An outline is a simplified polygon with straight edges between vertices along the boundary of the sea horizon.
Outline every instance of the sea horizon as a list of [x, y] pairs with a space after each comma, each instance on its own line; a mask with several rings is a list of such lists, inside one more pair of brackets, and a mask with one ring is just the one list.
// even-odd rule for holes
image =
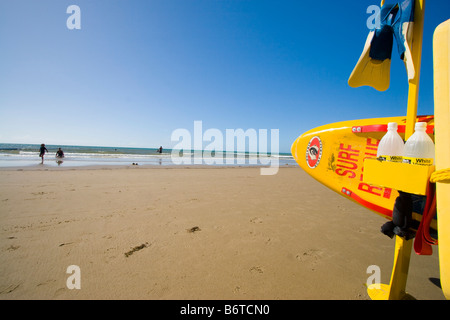
[[[158, 148], [132, 147], [98, 146], [70, 145], [61, 145], [45, 144], [48, 151], [44, 157], [44, 165], [72, 167], [99, 165], [154, 165], [161, 166], [185, 164], [196, 165], [211, 165], [215, 166], [219, 165], [228, 166], [232, 165], [255, 166], [266, 166], [275, 161], [280, 165], [296, 165], [295, 160], [290, 153], [276, 153], [276, 154], [242, 151], [237, 151], [183, 150], [164, 148], [160, 154]], [[0, 143], [0, 167], [14, 167], [33, 166], [41, 163], [41, 159], [39, 155], [40, 144], [6, 143]], [[63, 158], [56, 158], [56, 152], [60, 147], [66, 156]], [[184, 159], [180, 164], [180, 159]]]

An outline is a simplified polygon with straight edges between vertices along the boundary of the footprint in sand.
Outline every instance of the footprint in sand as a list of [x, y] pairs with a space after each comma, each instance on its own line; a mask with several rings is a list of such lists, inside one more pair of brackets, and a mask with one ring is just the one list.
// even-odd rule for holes
[[255, 223], [262, 223], [263, 222], [259, 217], [255, 217], [251, 219], [250, 222]]
[[319, 260], [320, 260], [322, 255], [322, 251], [317, 249], [309, 249], [298, 255], [297, 254], [296, 259], [302, 262], [310, 262], [314, 263]]
[[264, 272], [262, 268], [263, 267], [257, 266], [255, 266], [251, 268], [248, 270], [252, 273], [258, 273], [262, 274]]
[[8, 248], [7, 247], [7, 251], [14, 251], [20, 248], [20, 246], [16, 246], [12, 245]]

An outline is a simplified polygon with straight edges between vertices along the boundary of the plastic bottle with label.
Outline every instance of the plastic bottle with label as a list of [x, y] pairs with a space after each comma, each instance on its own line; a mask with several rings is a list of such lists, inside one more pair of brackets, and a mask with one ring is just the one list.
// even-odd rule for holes
[[387, 161], [394, 162], [402, 162], [402, 158], [404, 151], [404, 143], [402, 137], [398, 133], [398, 124], [394, 122], [390, 122], [388, 125], [388, 130], [387, 132], [380, 141], [379, 146], [378, 144], [377, 158]]
[[433, 165], [435, 157], [435, 146], [433, 141], [426, 132], [427, 123], [423, 122], [417, 122], [415, 125], [415, 131], [413, 135], [409, 138], [405, 144], [404, 154], [403, 158], [403, 162], [406, 163], [418, 165]]

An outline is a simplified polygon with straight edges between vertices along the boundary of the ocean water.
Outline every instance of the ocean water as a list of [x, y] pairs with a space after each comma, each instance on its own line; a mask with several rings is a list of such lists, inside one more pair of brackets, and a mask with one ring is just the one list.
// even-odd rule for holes
[[[272, 155], [240, 152], [234, 152], [230, 153], [222, 152], [218, 152], [214, 153], [194, 151], [182, 152], [165, 149], [160, 154], [156, 148], [97, 147], [91, 146], [46, 145], [49, 152], [45, 154], [44, 161], [44, 166], [59, 167], [74, 167], [87, 166], [104, 165], [126, 166], [135, 164], [150, 166], [198, 165], [227, 166], [273, 166], [277, 164], [280, 166], [293, 165], [297, 165], [291, 154], [276, 154]], [[40, 145], [34, 144], [10, 144], [0, 143], [0, 167], [23, 167], [42, 166], [39, 151]], [[59, 148], [63, 149], [65, 156], [63, 159], [56, 158], [56, 152]]]

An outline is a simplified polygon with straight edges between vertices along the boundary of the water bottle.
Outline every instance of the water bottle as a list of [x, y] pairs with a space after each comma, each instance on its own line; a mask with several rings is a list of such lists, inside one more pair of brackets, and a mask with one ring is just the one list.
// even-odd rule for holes
[[404, 154], [403, 158], [403, 162], [416, 165], [433, 165], [435, 157], [435, 147], [433, 141], [426, 132], [427, 124], [424, 122], [417, 122], [415, 125], [415, 131], [413, 135], [409, 138], [405, 144]]
[[388, 125], [388, 130], [387, 132], [380, 141], [378, 147], [377, 153], [377, 157], [381, 160], [393, 162], [402, 162], [402, 158], [404, 151], [404, 143], [402, 137], [398, 133], [398, 124], [394, 122], [390, 122]]

